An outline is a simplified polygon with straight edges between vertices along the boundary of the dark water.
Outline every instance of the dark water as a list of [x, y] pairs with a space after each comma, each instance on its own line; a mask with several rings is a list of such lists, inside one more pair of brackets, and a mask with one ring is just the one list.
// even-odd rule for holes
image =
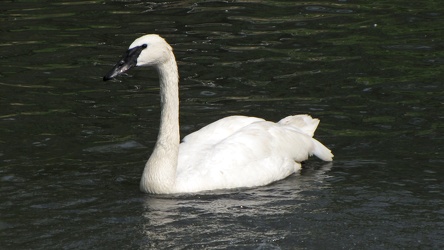
[[[146, 2], [142, 1], [24, 1], [2, 1], [0, 9], [0, 245], [2, 249], [427, 249], [444, 248], [444, 161], [443, 150], [444, 8], [441, 1], [199, 1]], [[334, 151], [335, 159], [330, 165], [313, 158], [305, 163], [302, 173], [265, 187], [181, 196], [157, 196], [139, 193], [138, 184], [142, 169], [156, 139], [159, 114], [157, 77], [154, 71], [135, 70], [120, 82], [103, 83], [101, 79], [134, 39], [145, 33], [160, 33], [174, 46], [181, 76], [181, 128], [184, 135], [226, 115], [241, 114], [277, 120], [290, 114], [307, 113], [322, 119], [316, 137]]]

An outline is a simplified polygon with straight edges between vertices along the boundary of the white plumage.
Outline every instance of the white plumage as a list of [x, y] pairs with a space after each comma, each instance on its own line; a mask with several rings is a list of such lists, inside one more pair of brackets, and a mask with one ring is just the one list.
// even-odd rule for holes
[[208, 125], [197, 131], [186, 136], [180, 144], [179, 125], [178, 77], [177, 66], [174, 55], [171, 48], [164, 39], [157, 35], [145, 35], [134, 41], [125, 55], [103, 79], [111, 79], [134, 66], [153, 66], [157, 69], [159, 74], [162, 111], [158, 138], [152, 154], [149, 159], [143, 172], [140, 186], [142, 191], [150, 193], [179, 193], [232, 188], [261, 186], [287, 177], [301, 168], [300, 162], [307, 160], [313, 154], [325, 161], [331, 161], [333, 156], [330, 150], [312, 137], [319, 123], [319, 119], [314, 119], [307, 115], [288, 116], [277, 123], [270, 122], [260, 118], [241, 116], [232, 116], [221, 119]]

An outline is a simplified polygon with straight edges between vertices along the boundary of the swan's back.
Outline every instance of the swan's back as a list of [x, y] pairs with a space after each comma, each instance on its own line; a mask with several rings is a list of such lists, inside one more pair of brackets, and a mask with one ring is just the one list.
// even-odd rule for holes
[[179, 190], [195, 191], [265, 185], [284, 178], [300, 169], [300, 162], [307, 159], [309, 155], [315, 154], [322, 159], [331, 160], [332, 155], [327, 148], [312, 138], [313, 133], [318, 125], [319, 121], [307, 115], [285, 117], [279, 123], [275, 123], [252, 117], [234, 116], [221, 119], [184, 138], [179, 150], [179, 161], [177, 170], [176, 187]]

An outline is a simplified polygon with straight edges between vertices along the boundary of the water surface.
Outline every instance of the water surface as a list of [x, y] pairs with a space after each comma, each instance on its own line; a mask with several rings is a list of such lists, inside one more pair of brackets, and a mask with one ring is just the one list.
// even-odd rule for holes
[[[409, 2], [393, 0], [371, 2], [361, 1], [94, 1], [3, 1], [0, 14], [0, 193], [0, 245], [6, 249], [272, 249], [438, 249], [444, 247], [443, 148], [443, 11], [440, 1]], [[306, 162], [301, 173], [265, 187], [176, 196], [146, 195], [138, 190], [139, 177], [156, 139], [159, 120], [159, 98], [156, 71], [135, 69], [130, 76], [105, 84], [101, 79], [133, 40], [145, 33], [159, 33], [173, 45], [181, 77], [181, 131], [184, 135], [225, 116], [235, 114], [258, 116], [275, 121], [290, 114], [307, 113], [322, 120], [315, 137], [334, 151], [335, 159], [331, 164], [312, 158]]]

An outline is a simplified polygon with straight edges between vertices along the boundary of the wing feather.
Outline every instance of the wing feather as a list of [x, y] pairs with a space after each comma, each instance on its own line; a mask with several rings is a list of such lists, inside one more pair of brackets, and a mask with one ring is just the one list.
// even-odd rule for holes
[[[179, 150], [179, 165], [177, 171], [177, 186], [186, 185], [192, 192], [193, 186], [212, 186], [212, 189], [242, 186], [246, 187], [250, 186], [265, 185], [274, 181], [284, 178], [300, 169], [300, 163], [312, 155], [316, 146], [311, 131], [306, 134], [307, 128], [301, 129], [288, 122], [275, 123], [252, 117], [233, 116], [219, 120], [184, 138]], [[313, 125], [318, 126], [316, 120]], [[190, 185], [190, 181], [195, 184]]]

